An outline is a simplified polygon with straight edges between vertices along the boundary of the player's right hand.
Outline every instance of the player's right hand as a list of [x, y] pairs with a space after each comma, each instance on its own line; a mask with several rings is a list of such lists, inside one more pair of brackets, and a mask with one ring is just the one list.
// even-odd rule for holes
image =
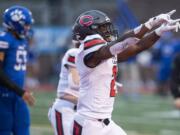
[[179, 28], [179, 23], [180, 19], [172, 20], [171, 18], [171, 21], [166, 24], [163, 24], [155, 30], [155, 33], [160, 36], [164, 33], [167, 32], [171, 31], [175, 31], [178, 32]]
[[174, 104], [177, 109], [180, 109], [180, 98], [176, 98], [174, 101]]
[[152, 29], [152, 28], [162, 24], [165, 23], [169, 23], [172, 19], [171, 20], [171, 15], [173, 15], [176, 11], [177, 10], [173, 10], [167, 13], [163, 13], [154, 17], [149, 19], [145, 24], [146, 27], [150, 29]]
[[35, 99], [32, 92], [26, 91], [25, 92], [22, 97], [23, 99], [28, 105], [33, 106], [35, 103]]

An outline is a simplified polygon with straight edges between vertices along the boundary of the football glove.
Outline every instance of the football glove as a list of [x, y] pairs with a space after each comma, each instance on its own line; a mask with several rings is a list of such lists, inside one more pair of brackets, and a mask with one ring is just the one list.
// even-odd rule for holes
[[173, 10], [167, 13], [164, 13], [149, 19], [145, 24], [145, 26], [149, 29], [151, 29], [156, 26], [161, 25], [161, 24], [170, 22], [172, 19], [171, 20], [171, 15], [175, 13], [176, 11], [177, 10]]
[[174, 31], [178, 32], [179, 28], [179, 23], [180, 19], [172, 20], [172, 19], [167, 23], [165, 23], [163, 24], [155, 30], [155, 33], [160, 36], [164, 33], [170, 31]]

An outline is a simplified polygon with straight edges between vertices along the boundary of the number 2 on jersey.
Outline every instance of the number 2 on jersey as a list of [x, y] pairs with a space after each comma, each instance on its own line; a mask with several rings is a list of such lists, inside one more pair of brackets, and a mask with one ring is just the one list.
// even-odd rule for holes
[[115, 97], [116, 95], [115, 83], [117, 72], [117, 67], [115, 64], [112, 69], [113, 76], [112, 74], [113, 78], [111, 82], [110, 87], [111, 88], [110, 91], [110, 97]]

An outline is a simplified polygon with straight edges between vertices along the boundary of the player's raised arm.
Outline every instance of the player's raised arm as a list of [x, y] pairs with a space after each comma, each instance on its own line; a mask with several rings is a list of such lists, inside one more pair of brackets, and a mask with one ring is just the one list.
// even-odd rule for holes
[[173, 15], [176, 11], [177, 10], [173, 10], [167, 13], [163, 13], [151, 18], [146, 22], [145, 23], [140, 25], [132, 30], [131, 30], [127, 32], [116, 40], [119, 42], [122, 41], [130, 37], [135, 37], [140, 39], [147, 33], [151, 31], [156, 27], [164, 23], [167, 23], [171, 21], [172, 19], [171, 20], [171, 15]]
[[[120, 62], [126, 60], [130, 57], [135, 55], [149, 48], [154, 45], [154, 44], [160, 37], [163, 33], [170, 31], [175, 31], [178, 27], [176, 23], [177, 22], [179, 22], [179, 19], [175, 20], [172, 20], [168, 23], [167, 24], [163, 24], [154, 31], [148, 34], [140, 40], [138, 42], [138, 40], [134, 42], [135, 44], [133, 45], [129, 43], [124, 44], [124, 49], [120, 50], [119, 53], [115, 51], [114, 51], [118, 56], [118, 62]], [[114, 50], [117, 49], [117, 47], [115, 48], [113, 45], [114, 49]]]
[[144, 37], [140, 39], [139, 39], [135, 37], [130, 37], [120, 42], [119, 43], [119, 39], [110, 43], [109, 44], [109, 45], [101, 47], [100, 49], [92, 54], [91, 59], [86, 62], [90, 65], [97, 64], [101, 61], [105, 59], [109, 58], [116, 55], [118, 56], [118, 62], [120, 62], [128, 59], [128, 58], [137, 54], [144, 50], [145, 50], [151, 47], [160, 37], [164, 32], [170, 31], [174, 31], [179, 27], [175, 24], [180, 20], [178, 19], [174, 20], [170, 19], [168, 23], [164, 24], [163, 24], [154, 31], [148, 34]]

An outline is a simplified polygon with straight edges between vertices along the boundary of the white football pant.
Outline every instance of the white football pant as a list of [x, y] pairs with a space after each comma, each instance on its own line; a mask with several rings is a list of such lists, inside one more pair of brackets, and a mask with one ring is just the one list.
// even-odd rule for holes
[[60, 99], [56, 99], [56, 100], [53, 105], [49, 110], [48, 117], [54, 130], [55, 135], [70, 135], [70, 133], [71, 123], [72, 123], [75, 112], [75, 104], [72, 103], [68, 101]]
[[77, 114], [75, 114], [73, 123], [71, 127], [71, 135], [127, 135], [123, 129], [116, 124], [110, 119], [100, 120], [92, 118], [88, 118], [84, 116]]

